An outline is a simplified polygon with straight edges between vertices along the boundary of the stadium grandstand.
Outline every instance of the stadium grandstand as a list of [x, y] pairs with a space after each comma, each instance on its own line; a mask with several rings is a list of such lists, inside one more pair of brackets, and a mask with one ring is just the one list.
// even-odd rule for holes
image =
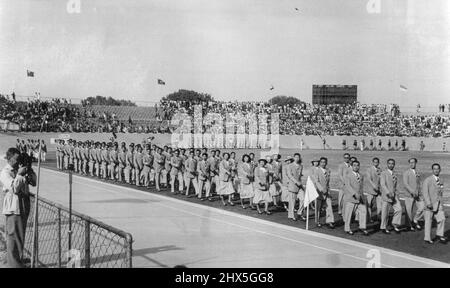
[[[449, 137], [450, 113], [444, 112], [413, 112], [401, 113], [397, 104], [387, 105], [343, 104], [324, 105], [302, 103], [281, 106], [264, 102], [226, 102], [216, 101], [202, 102], [174, 101], [162, 100], [151, 107], [130, 106], [82, 105], [72, 103], [66, 99], [54, 99], [44, 100], [36, 99], [24, 101], [17, 101], [6, 95], [0, 95], [0, 119], [19, 124], [20, 131], [39, 131], [42, 117], [47, 114], [47, 120], [44, 124], [43, 131], [52, 132], [97, 132], [134, 133], [170, 133], [176, 127], [171, 127], [170, 122], [176, 113], [186, 113], [193, 118], [194, 106], [198, 104], [202, 105], [203, 111], [203, 116], [209, 113], [218, 113], [225, 117], [227, 113], [239, 113], [243, 115], [266, 113], [279, 113], [280, 120], [280, 135], [354, 136], [441, 137]], [[203, 127], [205, 132], [211, 127]]]

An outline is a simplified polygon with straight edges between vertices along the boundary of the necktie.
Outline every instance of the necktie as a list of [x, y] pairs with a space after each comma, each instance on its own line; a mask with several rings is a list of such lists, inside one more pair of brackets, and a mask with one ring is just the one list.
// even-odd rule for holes
[[438, 186], [440, 185], [440, 181], [439, 177], [436, 177], [436, 182]]
[[360, 174], [358, 173], [356, 173], [356, 178], [358, 183], [360, 183]]

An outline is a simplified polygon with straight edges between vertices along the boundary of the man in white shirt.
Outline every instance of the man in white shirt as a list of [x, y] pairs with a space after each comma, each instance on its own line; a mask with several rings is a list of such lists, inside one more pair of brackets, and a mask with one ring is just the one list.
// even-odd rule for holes
[[20, 152], [15, 148], [9, 148], [6, 153], [7, 165], [0, 171], [0, 182], [2, 185], [2, 192], [4, 195], [2, 206], [2, 214], [6, 216], [5, 227], [7, 254], [7, 258], [8, 266], [12, 268], [22, 268], [23, 264], [22, 261], [25, 231], [25, 224], [21, 216], [20, 201], [17, 194], [20, 189], [21, 181], [17, 181], [24, 177], [18, 174], [24, 169], [19, 170], [19, 158]]

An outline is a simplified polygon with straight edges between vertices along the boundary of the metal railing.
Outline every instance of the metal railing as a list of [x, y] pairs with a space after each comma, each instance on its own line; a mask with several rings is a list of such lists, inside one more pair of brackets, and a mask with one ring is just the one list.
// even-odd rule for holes
[[[69, 210], [61, 205], [41, 197], [39, 197], [38, 209], [39, 213], [38, 224], [38, 248], [37, 267], [63, 267], [100, 268], [132, 268], [132, 235], [85, 215], [72, 210], [72, 220], [71, 251], [69, 251]], [[32, 194], [31, 201], [31, 209], [27, 223], [25, 242], [25, 256], [31, 258], [33, 244], [34, 204], [35, 198]]]

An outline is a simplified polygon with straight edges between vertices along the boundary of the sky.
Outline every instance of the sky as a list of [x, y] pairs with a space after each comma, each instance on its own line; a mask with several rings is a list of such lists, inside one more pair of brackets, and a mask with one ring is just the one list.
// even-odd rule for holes
[[[397, 103], [401, 106], [436, 106], [441, 103], [450, 103], [450, 1], [442, 0], [182, 0], [80, 0], [80, 13], [68, 13], [67, 4], [73, 0], [0, 0], [0, 94], [32, 95], [37, 91], [44, 97], [84, 98], [99, 95], [147, 103], [159, 101], [161, 97], [180, 89], [187, 89], [210, 94], [217, 100], [261, 101], [279, 95], [293, 96], [311, 103], [313, 84], [339, 84], [358, 85], [358, 98], [361, 103]], [[34, 78], [26, 77], [26, 69], [36, 72]], [[366, 4], [378, 1], [379, 5], [369, 10]], [[157, 85], [158, 77], [166, 82], [165, 86]], [[400, 85], [406, 86], [409, 91], [400, 91]]]

